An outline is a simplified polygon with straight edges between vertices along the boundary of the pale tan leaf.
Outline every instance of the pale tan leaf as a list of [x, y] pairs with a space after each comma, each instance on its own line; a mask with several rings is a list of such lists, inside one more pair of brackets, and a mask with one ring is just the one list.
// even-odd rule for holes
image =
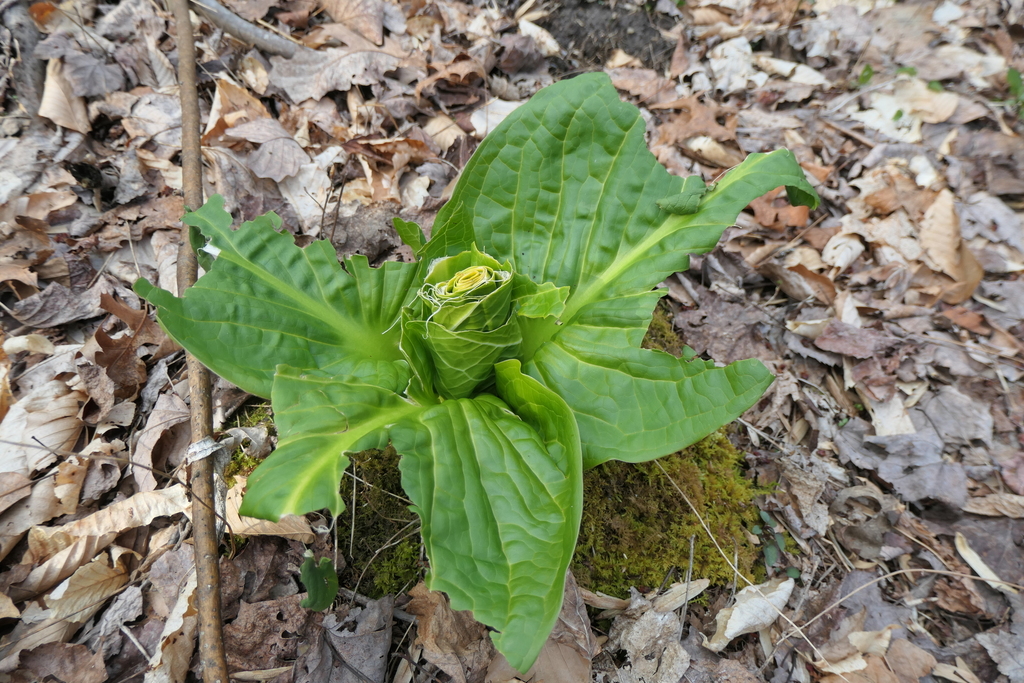
[[110, 505], [88, 516], [65, 525], [41, 530], [42, 535], [51, 536], [64, 535], [69, 538], [75, 539], [112, 534], [118, 535], [129, 529], [150, 524], [155, 518], [175, 515], [184, 511], [189, 506], [185, 486], [179, 484], [156, 491], [138, 493], [125, 500]]
[[226, 130], [231, 127], [264, 118], [269, 118], [270, 114], [259, 100], [251, 95], [246, 89], [224, 79], [218, 79], [206, 129], [203, 134], [203, 143], [209, 145]]
[[658, 612], [667, 612], [676, 610], [685, 603], [694, 599], [710, 586], [709, 579], [695, 579], [688, 582], [675, 582], [662, 594], [653, 599], [653, 609]]
[[957, 550], [970, 567], [981, 577], [986, 580], [989, 586], [995, 590], [1008, 594], [1017, 594], [1018, 592], [1015, 588], [1003, 582], [999, 577], [970, 546], [965, 536], [959, 530], [955, 535], [955, 545]]
[[228, 492], [226, 500], [226, 518], [231, 534], [243, 536], [272, 535], [298, 541], [307, 544], [313, 543], [315, 537], [309, 524], [304, 517], [296, 515], [285, 515], [277, 522], [239, 516], [238, 511], [242, 501], [246, 478], [237, 477], [235, 486]]
[[270, 74], [270, 83], [283, 89], [294, 104], [309, 99], [320, 100], [329, 90], [348, 91], [354, 84], [367, 85], [377, 83], [384, 73], [397, 67], [402, 60], [389, 45], [390, 38], [381, 50], [353, 50], [336, 48], [319, 51], [303, 51], [288, 59], [274, 56], [271, 60], [273, 68]]
[[144, 683], [183, 683], [185, 679], [194, 647], [198, 621], [195, 609], [190, 605], [197, 585], [196, 571], [194, 565], [180, 590], [174, 606], [165, 623], [158, 648], [150, 660], [150, 671], [145, 674]]
[[4, 472], [0, 474], [0, 513], [4, 512], [12, 505], [18, 501], [30, 495], [32, 488], [31, 480], [21, 474], [14, 472]]
[[431, 137], [442, 151], [447, 151], [450, 146], [460, 137], [465, 134], [459, 126], [449, 117], [443, 114], [438, 114], [430, 119], [423, 127], [424, 132]]
[[954, 206], [955, 196], [947, 189], [942, 189], [928, 208], [921, 222], [919, 235], [920, 241], [928, 256], [937, 268], [951, 277], [958, 280], [961, 273], [960, 252], [961, 235], [959, 221]]
[[60, 453], [69, 450], [77, 440], [84, 425], [78, 417], [80, 406], [88, 398], [84, 392], [70, 389], [64, 381], [51, 380], [33, 389], [12, 406], [0, 426], [0, 441], [3, 445], [4, 456], [0, 462], [0, 472], [16, 472], [24, 476], [29, 476], [54, 462]]
[[320, 0], [321, 5], [335, 21], [344, 24], [375, 44], [380, 45], [383, 40], [383, 0]]
[[28, 530], [51, 519], [59, 513], [58, 502], [54, 493], [54, 479], [46, 476], [33, 486], [29, 497], [16, 502], [0, 516], [0, 559], [4, 558], [21, 539]]
[[40, 116], [50, 119], [54, 123], [65, 128], [84, 134], [88, 133], [91, 129], [84, 99], [75, 95], [72, 87], [65, 76], [63, 62], [59, 59], [51, 59], [48, 63], [43, 93], [38, 112]]
[[786, 604], [796, 583], [792, 578], [778, 577], [768, 582], [757, 586], [749, 586], [738, 592], [734, 606], [721, 610], [716, 617], [716, 632], [703, 646], [714, 652], [719, 652], [735, 638], [743, 634], [752, 633], [771, 626], [780, 615], [780, 611]]
[[55, 348], [52, 342], [44, 336], [37, 334], [28, 334], [6, 339], [3, 344], [3, 351], [9, 355], [13, 355], [23, 351], [27, 351], [31, 354], [37, 354], [51, 355], [55, 352]]
[[1020, 519], [1024, 517], [1024, 496], [1007, 493], [996, 493], [985, 496], [969, 498], [963, 508], [965, 512], [989, 516], [1002, 516]]
[[107, 534], [86, 536], [77, 540], [67, 536], [57, 538], [63, 543], [70, 543], [40, 565], [34, 568], [25, 580], [9, 588], [12, 599], [19, 601], [30, 599], [56, 585], [73, 574], [77, 569], [91, 560], [102, 550], [115, 540], [118, 534], [110, 533]]
[[309, 156], [296, 141], [287, 132], [279, 122], [271, 118], [262, 118], [230, 128], [225, 135], [230, 138], [244, 139], [261, 145], [258, 149], [248, 156], [247, 164], [255, 176], [262, 178], [269, 178], [277, 182], [298, 174], [302, 166], [310, 162]]
[[189, 410], [182, 399], [172, 392], [160, 395], [140, 435], [135, 449], [131, 456], [131, 461], [142, 466], [132, 468], [133, 475], [141, 491], [155, 491], [157, 482], [151, 469], [154, 465], [153, 452], [165, 434], [177, 425], [187, 422], [190, 416]]
[[117, 592], [128, 581], [128, 573], [121, 562], [113, 568], [105, 554], [78, 569], [66, 580], [45, 597], [45, 603], [52, 611], [52, 618], [69, 618], [77, 620], [77, 615], [91, 607], [102, 603]]
[[54, 491], [60, 505], [60, 514], [73, 514], [78, 506], [79, 496], [88, 468], [88, 463], [81, 461], [77, 456], [73, 456], [58, 465]]
[[0, 641], [0, 672], [8, 673], [18, 666], [18, 657], [22, 651], [31, 650], [41, 645], [66, 641], [81, 628], [81, 624], [93, 616], [99, 610], [100, 604], [89, 608], [74, 619], [60, 619], [49, 617], [48, 612], [32, 602], [23, 612], [21, 620], [16, 624], [14, 630]]
[[4, 593], [0, 593], [0, 618], [12, 618], [16, 619], [20, 617], [21, 613], [14, 604], [10, 597]]

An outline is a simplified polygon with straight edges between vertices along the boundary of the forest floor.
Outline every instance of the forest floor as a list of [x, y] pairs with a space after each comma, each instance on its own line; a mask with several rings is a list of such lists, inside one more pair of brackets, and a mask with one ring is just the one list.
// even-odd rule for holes
[[[560, 621], [541, 660], [523, 681], [689, 681], [1024, 682], [1024, 282], [1024, 83], [1024, 4], [1019, 0], [896, 2], [876, 0], [702, 0], [686, 4], [536, 0], [473, 4], [442, 0], [229, 0], [241, 23], [317, 51], [292, 60], [244, 42], [196, 13], [205, 187], [241, 222], [274, 210], [300, 245], [329, 238], [341, 255], [364, 253], [375, 263], [407, 256], [390, 222], [397, 215], [428, 228], [480, 139], [539, 88], [583, 72], [602, 71], [647, 120], [649, 148], [671, 173], [713, 179], [751, 153], [790, 148], [824, 202], [815, 210], [790, 205], [782, 188], [750, 205], [713, 250], [667, 281], [650, 340], [670, 352], [683, 344], [720, 363], [758, 357], [777, 377], [763, 399], [715, 440], [667, 464], [724, 462], [757, 495], [731, 538], [710, 539], [693, 517], [696, 552], [684, 536], [640, 550], [661, 559], [643, 576], [630, 558], [614, 559], [614, 583], [582, 575], [568, 587], [566, 606], [590, 605]], [[165, 336], [130, 285], [140, 276], [173, 292], [183, 204], [176, 26], [167, 8], [151, 0], [37, 2], [29, 7], [0, 1], [0, 322], [0, 681], [197, 681], [195, 589], [188, 482], [182, 464], [188, 444], [187, 380], [182, 351]], [[275, 445], [272, 417], [264, 402], [220, 381], [215, 386], [215, 428], [230, 450], [222, 587], [229, 668], [238, 681], [515, 681], [480, 626], [416, 583], [425, 568], [413, 515], [398, 501], [393, 452], [355, 460], [351, 507], [374, 513], [336, 522], [316, 514], [269, 523], [237, 516], [246, 475]], [[629, 466], [588, 481], [604, 507], [590, 509], [600, 520], [630, 519], [639, 546], [660, 521], [694, 515], [669, 485], [665, 468]], [[299, 570], [305, 549], [337, 559], [345, 599], [326, 614], [302, 609]], [[348, 662], [378, 662], [379, 676], [367, 678], [330, 664], [339, 651]], [[742, 558], [757, 598], [720, 569]]]

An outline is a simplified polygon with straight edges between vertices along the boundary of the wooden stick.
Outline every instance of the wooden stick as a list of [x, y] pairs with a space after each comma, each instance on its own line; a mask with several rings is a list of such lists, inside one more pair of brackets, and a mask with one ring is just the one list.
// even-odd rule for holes
[[[203, 457], [192, 464], [190, 480], [193, 498], [193, 517], [199, 624], [200, 662], [204, 683], [229, 683], [223, 641], [219, 568], [219, 541], [216, 532], [213, 474], [214, 458]], [[200, 121], [196, 72], [196, 60], [188, 0], [169, 0], [175, 16], [179, 57], [179, 79], [182, 116], [182, 162], [184, 198], [186, 207], [196, 211], [203, 203]], [[212, 437], [211, 381], [209, 372], [193, 355], [186, 353], [190, 395], [191, 431], [192, 442], [197, 443]], [[179, 296], [197, 280], [199, 263], [189, 241], [189, 226], [183, 224], [177, 266]]]

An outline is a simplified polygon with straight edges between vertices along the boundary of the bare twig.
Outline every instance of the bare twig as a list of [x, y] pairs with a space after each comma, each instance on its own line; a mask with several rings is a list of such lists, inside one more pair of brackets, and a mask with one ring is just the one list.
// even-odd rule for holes
[[[193, 494], [193, 514], [199, 623], [200, 661], [204, 683], [228, 683], [228, 678], [222, 631], [219, 566], [219, 540], [217, 536], [213, 485], [214, 460], [211, 456], [196, 461], [191, 467], [191, 482]], [[169, 0], [175, 16], [179, 54], [179, 77], [182, 118], [182, 161], [184, 198], [187, 208], [198, 209], [203, 203], [199, 105], [196, 72], [196, 60], [188, 0]], [[195, 357], [186, 352], [186, 359], [189, 381], [192, 443], [198, 443], [212, 436], [211, 382], [209, 373]], [[183, 225], [177, 272], [180, 294], [197, 280], [198, 263], [189, 239], [189, 226]]]
[[230, 11], [215, 0], [192, 0], [192, 3], [199, 12], [214, 25], [246, 43], [253, 45], [264, 52], [290, 58], [300, 51], [307, 49], [290, 39], [255, 25], [247, 21]]

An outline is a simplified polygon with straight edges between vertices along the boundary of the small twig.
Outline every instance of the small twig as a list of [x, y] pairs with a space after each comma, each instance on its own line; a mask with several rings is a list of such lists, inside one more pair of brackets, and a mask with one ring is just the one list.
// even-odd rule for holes
[[870, 148], [875, 148], [877, 143], [845, 126], [839, 124], [826, 118], [820, 118], [821, 122], [828, 126], [830, 126], [844, 135]]
[[[192, 464], [190, 481], [193, 494], [193, 516], [199, 626], [200, 664], [204, 683], [229, 683], [223, 639], [219, 566], [219, 541], [216, 528], [214, 481], [214, 457], [204, 457]], [[188, 0], [169, 0], [175, 17], [179, 55], [179, 77], [182, 118], [182, 173], [185, 205], [197, 210], [203, 203], [201, 147], [201, 121], [199, 107], [195, 49]], [[212, 437], [211, 379], [208, 370], [191, 354], [186, 352], [190, 395], [191, 439], [195, 444]], [[183, 224], [181, 244], [179, 248], [177, 277], [180, 293], [196, 282], [198, 275], [198, 261], [189, 239], [189, 226]]]
[[297, 53], [308, 49], [289, 39], [266, 29], [256, 26], [240, 17], [223, 6], [215, 0], [192, 0], [193, 4], [207, 20], [219, 28], [246, 43], [250, 44], [267, 53], [291, 58]]

